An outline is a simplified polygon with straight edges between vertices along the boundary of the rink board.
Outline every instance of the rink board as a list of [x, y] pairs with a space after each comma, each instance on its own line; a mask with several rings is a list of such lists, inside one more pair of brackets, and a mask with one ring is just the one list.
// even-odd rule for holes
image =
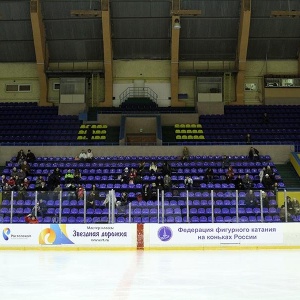
[[253, 223], [247, 224], [243, 223], [227, 224], [209, 224], [190, 223], [188, 224], [0, 224], [0, 250], [77, 250], [190, 250], [196, 249], [201, 250], [215, 250], [222, 249], [231, 250], [254, 249], [300, 249], [300, 223]]

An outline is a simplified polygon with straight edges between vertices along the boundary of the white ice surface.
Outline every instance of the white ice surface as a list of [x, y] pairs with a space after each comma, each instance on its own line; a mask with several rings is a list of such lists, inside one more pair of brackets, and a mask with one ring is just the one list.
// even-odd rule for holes
[[124, 300], [141, 300], [145, 299], [162, 300], [237, 300], [300, 300], [300, 251], [292, 250], [271, 250], [264, 251], [163, 251], [141, 252], [129, 251], [94, 252], [18, 251], [0, 251], [0, 300], [49, 300]]

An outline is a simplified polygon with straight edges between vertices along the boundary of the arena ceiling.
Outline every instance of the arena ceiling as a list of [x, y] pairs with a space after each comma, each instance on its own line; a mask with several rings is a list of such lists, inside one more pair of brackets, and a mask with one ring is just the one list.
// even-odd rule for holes
[[[172, 0], [110, 0], [111, 31], [113, 59], [171, 59], [171, 20]], [[181, 0], [181, 10], [201, 10], [201, 16], [185, 16], [180, 18], [181, 27], [180, 31], [179, 52], [179, 60], [235, 60], [237, 51], [241, 8], [241, 0]], [[101, 0], [40, 0], [50, 62], [103, 61], [104, 57], [101, 17], [76, 17], [70, 13], [75, 10], [101, 10]], [[300, 44], [300, 17], [271, 17], [271, 11], [300, 11], [300, 0], [251, 0], [251, 19], [247, 59], [298, 59]], [[30, 0], [0, 0], [0, 62], [32, 62], [36, 61], [30, 13]]]

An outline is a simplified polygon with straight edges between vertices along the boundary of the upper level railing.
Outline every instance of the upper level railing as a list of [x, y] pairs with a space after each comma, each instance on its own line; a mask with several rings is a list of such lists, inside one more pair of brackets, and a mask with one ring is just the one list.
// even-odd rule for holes
[[150, 98], [153, 102], [157, 103], [158, 96], [151, 88], [147, 87], [130, 87], [125, 90], [125, 91], [121, 93], [119, 97], [120, 101], [120, 105], [121, 104], [130, 98]]

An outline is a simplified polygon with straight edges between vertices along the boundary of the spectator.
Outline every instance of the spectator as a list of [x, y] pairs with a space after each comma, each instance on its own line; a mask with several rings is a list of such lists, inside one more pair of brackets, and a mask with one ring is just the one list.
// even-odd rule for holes
[[244, 188], [247, 190], [251, 189], [253, 186], [253, 182], [249, 175], [250, 174], [245, 174], [245, 175], [242, 180]]
[[42, 182], [45, 182], [44, 178], [40, 175], [36, 180], [35, 185], [35, 190], [39, 190], [40, 186], [41, 188]]
[[92, 161], [94, 156], [92, 150], [90, 149], [88, 149], [86, 155], [86, 161], [91, 162]]
[[116, 202], [116, 207], [118, 207], [118, 212], [121, 213], [125, 213], [127, 204], [128, 204], [128, 196], [127, 192], [122, 192], [121, 196]]
[[153, 175], [156, 173], [158, 169], [156, 164], [154, 163], [156, 162], [151, 162], [151, 163], [149, 167], [150, 174]]
[[22, 180], [26, 179], [24, 178], [27, 177], [25, 172], [21, 169], [20, 169], [18, 173], [18, 177]]
[[262, 201], [263, 207], [268, 208], [269, 208], [269, 198], [266, 192], [264, 191], [262, 191]]
[[161, 190], [159, 191], [163, 190], [164, 186], [164, 178], [159, 175], [158, 177], [157, 175], [156, 181], [156, 185], [157, 189]]
[[233, 181], [234, 177], [234, 171], [232, 167], [230, 165], [226, 173], [226, 181], [227, 183], [231, 183]]
[[269, 117], [267, 113], [265, 112], [264, 111], [263, 118], [263, 122], [264, 124], [268, 124], [270, 120], [269, 121]]
[[300, 206], [299, 201], [295, 198], [293, 198], [292, 203], [293, 203], [293, 207], [295, 215], [299, 215], [300, 213]]
[[29, 215], [25, 216], [25, 223], [31, 224], [35, 224], [39, 223], [37, 218], [33, 215], [31, 214], [27, 214]]
[[61, 179], [62, 175], [62, 174], [59, 168], [57, 166], [53, 172], [53, 182], [54, 186], [58, 186], [56, 185], [60, 184]]
[[47, 211], [47, 207], [45, 201], [43, 199], [39, 199], [38, 206], [38, 212], [41, 216], [42, 217], [44, 218], [44, 214], [45, 215]]
[[225, 169], [229, 168], [230, 164], [230, 161], [228, 156], [224, 155], [222, 158], [222, 168], [224, 169], [227, 168]]
[[82, 150], [79, 155], [79, 157], [78, 155], [79, 160], [84, 161], [87, 159], [87, 154], [85, 150]]
[[205, 178], [207, 182], [208, 183], [212, 183], [213, 181], [214, 172], [212, 168], [210, 166], [205, 172]]
[[172, 172], [170, 164], [166, 161], [165, 161], [162, 166], [162, 174], [163, 176], [167, 175], [171, 176], [171, 172]]
[[144, 175], [145, 167], [145, 163], [146, 162], [143, 161], [139, 162], [137, 170], [137, 174], [138, 176], [142, 176]]
[[272, 188], [273, 182], [269, 175], [270, 174], [265, 174], [265, 176], [263, 178], [262, 182], [266, 190], [271, 190]]
[[81, 177], [81, 173], [79, 169], [77, 167], [74, 171], [74, 180], [75, 184], [79, 185], [78, 184], [80, 183]]
[[260, 183], [262, 183], [265, 173], [265, 169], [266, 170], [264, 166], [260, 171], [259, 174]]
[[16, 162], [20, 165], [26, 160], [26, 156], [22, 148], [17, 154], [16, 158]]
[[62, 192], [62, 188], [60, 184], [59, 184], [53, 189], [54, 195], [54, 196], [56, 199], [60, 199], [60, 193]]
[[35, 155], [32, 151], [31, 153], [31, 150], [28, 150], [26, 156], [26, 161], [29, 163], [33, 163], [36, 159]]
[[258, 202], [254, 194], [252, 189], [251, 189], [246, 193], [245, 200], [246, 207], [250, 208], [254, 208], [257, 207], [258, 203]]
[[153, 200], [157, 200], [157, 190], [156, 183], [152, 183], [150, 187], [150, 199]]
[[[79, 185], [76, 189], [76, 195], [78, 200], [82, 200], [84, 198], [84, 194], [85, 190], [83, 186], [81, 185]], [[71, 185], [74, 185], [75, 186], [73, 182]]]
[[239, 190], [243, 190], [244, 188], [243, 181], [240, 174], [239, 174], [235, 180], [235, 189]]
[[170, 191], [172, 187], [172, 182], [171, 178], [169, 174], [166, 174], [163, 179], [164, 183], [163, 182], [164, 190], [166, 191]]
[[134, 184], [135, 182], [135, 180], [137, 176], [137, 171], [133, 168], [131, 168], [129, 174], [129, 182], [130, 184]]
[[265, 169], [265, 173], [263, 174], [267, 175], [267, 173], [273, 182], [275, 179], [275, 174], [273, 170], [269, 164]]
[[30, 173], [31, 169], [29, 164], [28, 164], [26, 160], [20, 165], [21, 170], [23, 170], [24, 174], [25, 172], [26, 177], [30, 175]]
[[1, 175], [0, 184], [1, 189], [3, 189], [3, 185], [4, 187], [7, 182], [6, 177], [3, 173], [3, 175]]
[[72, 169], [68, 169], [67, 172], [64, 177], [65, 178], [65, 182], [66, 186], [67, 186], [71, 185], [74, 181], [74, 173], [70, 170]]
[[143, 185], [142, 190], [142, 196], [144, 200], [149, 200], [151, 197], [151, 192], [150, 187], [148, 183], [147, 183]]
[[256, 148], [252, 147], [251, 147], [249, 151], [249, 152], [248, 156], [250, 160], [259, 161], [260, 159], [259, 155], [259, 151]]
[[246, 144], [251, 144], [252, 141], [250, 133], [246, 134], [245, 140], [246, 142]]
[[16, 167], [13, 167], [13, 168], [10, 173], [11, 176], [15, 178], [18, 174], [19, 176], [19, 172]]
[[95, 202], [96, 194], [94, 190], [91, 190], [86, 199], [86, 204], [87, 208], [91, 208], [95, 209]]
[[184, 180], [185, 188], [187, 190], [192, 190], [193, 188], [193, 180], [190, 176], [186, 176]]
[[129, 181], [129, 175], [130, 175], [128, 167], [125, 167], [125, 168], [121, 176], [121, 182], [123, 183], [127, 183], [128, 185]]
[[182, 154], [182, 160], [185, 161], [189, 160], [190, 158], [190, 156], [188, 148], [185, 146], [184, 146]]

